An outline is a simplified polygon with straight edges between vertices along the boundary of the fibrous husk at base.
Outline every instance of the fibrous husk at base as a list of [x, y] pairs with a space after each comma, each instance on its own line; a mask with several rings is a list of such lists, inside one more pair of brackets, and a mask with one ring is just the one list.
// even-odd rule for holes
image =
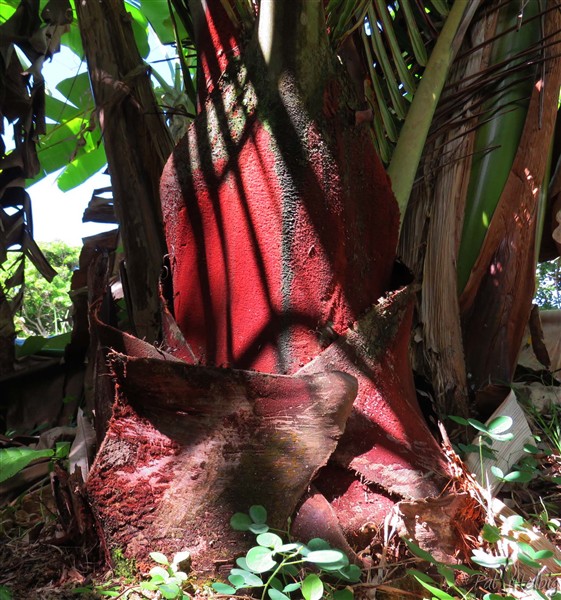
[[[540, 573], [550, 576], [558, 571], [561, 555], [560, 551], [539, 531], [530, 524], [523, 521], [515, 511], [504, 504], [500, 499], [492, 497], [489, 492], [478, 483], [452, 448], [445, 429], [440, 423], [440, 429], [444, 440], [443, 445], [450, 464], [450, 470], [453, 475], [450, 489], [456, 491], [456, 495], [468, 497], [454, 524], [465, 540], [465, 550], [471, 551], [485, 546], [484, 553], [507, 558], [511, 574], [513, 573], [518, 581], [536, 580], [536, 570], [518, 559], [520, 548], [516, 542], [523, 542], [531, 546], [534, 551], [548, 550], [553, 556], [539, 559], [542, 566]], [[482, 532], [485, 522], [500, 529], [500, 538], [497, 543], [489, 544], [483, 539]], [[511, 518], [515, 518], [516, 526], [512, 523]], [[398, 518], [398, 528], [400, 523]]]
[[342, 372], [300, 377], [276, 376], [252, 372], [191, 366], [179, 362], [113, 355], [110, 360], [117, 383], [117, 398], [108, 431], [88, 480], [88, 493], [109, 553], [119, 547], [126, 557], [143, 562], [151, 551], [158, 550], [170, 555], [177, 551], [189, 550], [195, 573], [211, 573], [249, 548], [249, 537], [231, 530], [228, 519], [237, 511], [246, 512], [251, 504], [262, 504], [268, 509], [270, 525], [282, 528], [319, 468], [327, 462], [342, 432], [356, 394], [356, 381]]

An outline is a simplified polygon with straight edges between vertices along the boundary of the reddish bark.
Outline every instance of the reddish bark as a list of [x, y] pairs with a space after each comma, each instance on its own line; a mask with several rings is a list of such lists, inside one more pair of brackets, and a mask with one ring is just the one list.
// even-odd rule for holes
[[[315, 536], [331, 541], [333, 537], [332, 531], [335, 527], [328, 518], [329, 514], [334, 515], [340, 535], [355, 549], [364, 549], [371, 543], [373, 534], [383, 522], [395, 504], [396, 497], [390, 498], [388, 493], [361, 481], [359, 476], [331, 462], [321, 472], [318, 479], [314, 482], [325, 504], [331, 508], [329, 513], [319, 504], [315, 504], [316, 513], [313, 520], [319, 525], [317, 529], [313, 527], [314, 522], [310, 523], [310, 519], [307, 515], [305, 504], [300, 508], [294, 520], [295, 524], [305, 519], [300, 528], [302, 539]], [[334, 546], [340, 547], [333, 539]]]
[[390, 294], [353, 328], [298, 373], [303, 374], [333, 370], [341, 370], [355, 376], [359, 384], [358, 395], [344, 435], [333, 458], [336, 463], [360, 475], [364, 481], [374, 484], [387, 492], [404, 497], [417, 498], [438, 494], [440, 490], [433, 479], [427, 479], [426, 472], [447, 473], [446, 466], [437, 443], [430, 433], [417, 403], [412, 374], [408, 358], [408, 347], [413, 307], [413, 295], [409, 287]]
[[317, 485], [331, 503], [317, 495], [307, 499], [296, 518], [304, 537], [311, 537], [323, 523], [323, 537], [334, 540], [344, 532], [353, 542], [363, 541], [362, 526], [369, 521], [379, 523], [396, 498], [415, 498], [439, 494], [446, 468], [440, 449], [428, 430], [417, 404], [407, 352], [412, 312], [411, 293], [406, 289], [393, 293], [361, 319], [390, 286], [398, 229], [399, 214], [388, 179], [370, 141], [367, 127], [354, 127], [354, 113], [347, 108], [353, 97], [337, 82], [333, 65], [319, 62], [318, 69], [325, 69], [317, 106], [299, 89], [290, 72], [279, 75], [274, 91], [260, 79], [265, 72], [236, 63], [219, 79], [185, 139], [176, 148], [162, 175], [161, 194], [174, 283], [174, 312], [181, 330], [199, 362], [277, 373], [313, 373], [339, 369], [354, 375], [359, 383], [358, 398], [344, 438], [333, 457], [334, 467], [319, 474]]
[[353, 375], [358, 381], [358, 394], [343, 436], [332, 458], [332, 463], [354, 474], [351, 478], [332, 468], [321, 471], [314, 485], [331, 501], [342, 528], [348, 538], [358, 543], [365, 542], [364, 524], [369, 523], [380, 523], [396, 498], [421, 498], [439, 495], [446, 480], [447, 466], [439, 445], [429, 432], [416, 400], [412, 374], [408, 357], [408, 345], [412, 319], [413, 293], [409, 287], [390, 294], [374, 308], [350, 330], [298, 373], [303, 374], [333, 370], [341, 370]]
[[[159, 546], [169, 552], [191, 548], [196, 572], [214, 570], [217, 561], [230, 560], [243, 548], [242, 538], [227, 527], [231, 513], [261, 502], [268, 508], [272, 525], [283, 526], [319, 469], [331, 456], [347, 421], [356, 389], [350, 390], [348, 382], [358, 380], [358, 397], [345, 439], [333, 456], [333, 465], [316, 479], [322, 493], [307, 497], [295, 520], [304, 539], [318, 533], [351, 551], [342, 536], [363, 543], [364, 523], [380, 521], [396, 498], [438, 494], [445, 465], [417, 406], [407, 351], [413, 299], [407, 288], [391, 293], [371, 310], [371, 305], [390, 288], [399, 224], [398, 208], [365, 126], [354, 127], [353, 97], [337, 80], [338, 68], [332, 60], [318, 60], [313, 89], [301, 90], [298, 77], [307, 68], [293, 57], [284, 65], [275, 61], [273, 79], [258, 59], [230, 62], [226, 73], [219, 59], [225, 47], [238, 52], [229, 30], [219, 31], [222, 3], [208, 3], [207, 32], [199, 36], [207, 60], [202, 62], [211, 90], [187, 136], [177, 145], [162, 175], [161, 194], [174, 287], [173, 309], [185, 343], [169, 319], [164, 319], [171, 352], [190, 366], [152, 348], [163, 360], [118, 356], [113, 364], [119, 392], [110, 427], [89, 481], [90, 495], [109, 546], [126, 548], [126, 555], [141, 558]], [[308, 0], [287, 7], [279, 2], [277, 17], [308, 24], [293, 11], [310, 9]], [[143, 356], [141, 345], [124, 336], [106, 342], [134, 356]], [[211, 368], [207, 365], [233, 366], [272, 374]], [[302, 41], [292, 29], [289, 38]], [[345, 370], [349, 375], [323, 372]]]
[[[122, 549], [127, 558], [135, 558], [142, 564], [150, 551], [161, 550], [168, 554], [181, 550], [190, 550], [196, 573], [213, 573], [221, 563], [233, 560], [247, 545], [247, 537], [230, 529], [229, 520], [233, 512], [244, 511], [252, 504], [264, 504], [269, 510], [271, 526], [282, 528], [319, 468], [326, 463], [342, 432], [356, 393], [356, 383], [352, 377], [339, 373], [292, 377], [190, 366], [179, 361], [148, 358], [133, 358], [118, 354], [112, 356], [112, 366], [117, 383], [117, 399], [108, 431], [88, 480], [88, 491], [95, 514], [104, 531], [104, 541], [108, 550]], [[154, 350], [145, 344], [148, 355]]]
[[[293, 539], [301, 540], [317, 538], [321, 538], [329, 542], [333, 547], [341, 549], [351, 561], [357, 564], [361, 562], [353, 549], [349, 544], [342, 531], [338, 517], [332, 505], [313, 485], [310, 490], [304, 497], [291, 525], [291, 535]], [[335, 474], [335, 481], [339, 482], [350, 474], [344, 472]]]
[[198, 51], [198, 77], [197, 75], [199, 109], [203, 106], [209, 94], [213, 91], [214, 87], [232, 60], [240, 55], [240, 34], [227, 14], [222, 3], [214, 3], [210, 9], [206, 9], [203, 2], [192, 2], [191, 7]]
[[175, 315], [180, 328], [200, 361], [206, 364], [227, 365], [269, 372], [292, 373], [312, 359], [338, 334], [342, 334], [388, 288], [397, 240], [399, 216], [387, 177], [371, 143], [367, 128], [351, 126], [350, 97], [335, 81], [333, 64], [316, 65], [325, 72], [323, 106], [316, 106], [316, 114], [310, 115], [302, 94], [290, 76], [280, 78], [277, 93], [263, 83], [263, 73], [251, 66], [247, 71], [236, 63], [215, 87], [185, 139], [176, 148], [163, 173], [161, 191], [167, 239], [172, 259]]

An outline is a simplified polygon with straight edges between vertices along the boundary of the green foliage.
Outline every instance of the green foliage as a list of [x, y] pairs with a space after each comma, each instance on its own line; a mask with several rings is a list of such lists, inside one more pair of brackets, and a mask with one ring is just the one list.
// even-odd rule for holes
[[13, 597], [11, 591], [6, 586], [0, 585], [0, 600], [12, 600]]
[[183, 591], [183, 589], [188, 578], [185, 572], [180, 569], [180, 565], [189, 560], [189, 552], [181, 552], [174, 555], [174, 558], [171, 564], [165, 555], [159, 552], [151, 552], [150, 556], [158, 565], [152, 568], [149, 573], [151, 579], [140, 584], [141, 589], [149, 591], [157, 591], [164, 598], [168, 600], [189, 600], [190, 597]]
[[495, 466], [491, 466], [491, 472], [500, 480], [513, 483], [526, 483], [532, 480], [535, 476], [539, 474], [539, 464], [534, 456], [540, 452], [538, 448], [530, 444], [524, 444], [524, 452], [528, 454], [528, 456], [523, 457], [513, 468], [509, 473], [504, 474], [501, 469]]
[[[149, 555], [156, 564], [149, 572], [150, 579], [139, 584], [134, 584], [122, 591], [122, 586], [113, 582], [105, 582], [100, 585], [92, 585], [74, 588], [72, 593], [79, 594], [85, 594], [94, 593], [99, 596], [125, 598], [137, 591], [144, 597], [163, 598], [167, 600], [190, 600], [190, 596], [184, 591], [188, 579], [187, 574], [183, 571], [184, 565], [189, 563], [191, 555], [187, 552], [180, 552], [175, 554], [172, 563], [162, 552], [153, 552]], [[130, 582], [136, 576], [136, 565], [134, 560], [125, 558], [122, 550], [117, 549], [112, 552], [115, 576], [122, 577]], [[156, 592], [157, 595], [147, 595], [143, 592]]]
[[[57, 180], [58, 187], [65, 192], [80, 185], [103, 168], [107, 161], [100, 128], [95, 117], [95, 105], [87, 72], [77, 72], [75, 76], [56, 83], [56, 90], [65, 97], [65, 102], [55, 98], [47, 87], [45, 102], [45, 113], [48, 120], [46, 134], [40, 137], [37, 151], [40, 164], [40, 172], [29, 185], [37, 182], [47, 175], [62, 168]], [[189, 33], [168, 0], [151, 0], [147, 2], [126, 2], [126, 10], [129, 15], [136, 43], [141, 57], [146, 59], [150, 53], [149, 33], [150, 29], [156, 34], [159, 43], [167, 45], [175, 44], [176, 48], [189, 48], [192, 44]], [[194, 79], [196, 71], [194, 52], [184, 56], [183, 51], [180, 56], [184, 68], [179, 69], [171, 87], [154, 69], [153, 74], [156, 81], [155, 95], [161, 100], [170, 129], [176, 140], [185, 130], [185, 116], [193, 117], [196, 103]], [[69, 27], [69, 31], [62, 36], [61, 43], [67, 49], [83, 59], [84, 55], [75, 10], [74, 19]]]
[[0, 483], [9, 479], [18, 473], [34, 460], [45, 458], [51, 458], [55, 455], [55, 451], [51, 449], [37, 450], [25, 447], [18, 447], [14, 448], [8, 448], [0, 449]]
[[[66, 100], [62, 102], [53, 96], [47, 84], [45, 100], [46, 133], [40, 137], [37, 152], [40, 163], [40, 171], [29, 185], [37, 182], [47, 175], [61, 169], [63, 170], [57, 179], [58, 187], [63, 191], [67, 191], [80, 185], [90, 177], [102, 169], [107, 162], [100, 128], [95, 117], [95, 105], [87, 72], [78, 72], [73, 76], [57, 83], [55, 88]], [[131, 24], [136, 43], [142, 57], [146, 58], [150, 50], [148, 39], [148, 21], [138, 8], [129, 4], [126, 9], [131, 17]], [[61, 44], [83, 60], [84, 54], [76, 14], [74, 9], [74, 18], [67, 31], [61, 38]]]
[[[465, 589], [456, 584], [454, 575], [454, 571], [461, 571], [470, 575], [480, 575], [480, 573], [463, 565], [448, 565], [435, 559], [430, 553], [422, 549], [414, 542], [410, 540], [404, 539], [409, 551], [416, 557], [436, 566], [439, 575], [442, 577], [443, 581], [439, 582], [432, 577], [425, 573], [416, 569], [408, 569], [408, 574], [410, 575], [428, 591], [431, 593], [432, 597], [441, 600], [452, 600], [458, 596], [467, 600], [471, 600], [476, 597]], [[449, 591], [454, 593], [454, 595], [450, 595]]]
[[[69, 246], [63, 242], [57, 241], [43, 244], [42, 249], [49, 263], [57, 270], [57, 274], [51, 283], [44, 279], [30, 262], [26, 261], [24, 274], [25, 282], [23, 305], [16, 317], [16, 326], [20, 331], [20, 335], [47, 337], [64, 333], [71, 330], [70, 314], [71, 302], [68, 294], [73, 271], [77, 268], [80, 249]], [[31, 351], [38, 351], [46, 342], [38, 340], [27, 348]]]
[[119, 577], [123, 577], [127, 579], [132, 579], [137, 572], [136, 562], [132, 559], [125, 557], [122, 549], [116, 548], [111, 553], [111, 557], [114, 567], [114, 573]]
[[360, 581], [361, 571], [358, 566], [350, 564], [346, 555], [339, 550], [331, 548], [325, 540], [318, 538], [310, 540], [307, 544], [290, 541], [286, 544], [277, 533], [272, 532], [266, 523], [267, 511], [263, 506], [255, 505], [249, 508], [249, 514], [237, 513], [232, 516], [230, 524], [233, 529], [240, 531], [249, 531], [255, 534], [257, 545], [251, 548], [244, 557], [236, 559], [237, 568], [232, 569], [228, 578], [229, 584], [215, 582], [212, 589], [221, 594], [236, 594], [240, 589], [262, 588], [261, 600], [268, 596], [271, 600], [289, 600], [294, 592], [306, 600], [319, 600], [325, 598], [336, 600], [353, 600], [353, 591], [345, 585]]
[[554, 451], [557, 455], [561, 455], [561, 406], [552, 402], [544, 414], [533, 406], [527, 406], [526, 409], [532, 418], [535, 426], [539, 428], [543, 433], [545, 438], [552, 447]]
[[494, 213], [508, 178], [518, 148], [524, 125], [533, 83], [532, 67], [523, 66], [526, 61], [531, 62], [537, 44], [541, 34], [539, 20], [535, 18], [541, 9], [538, 1], [525, 4], [524, 14], [519, 27], [511, 28], [519, 13], [519, 5], [508, 3], [503, 10], [498, 12], [496, 38], [490, 46], [490, 62], [497, 68], [504, 68], [503, 72], [488, 89], [488, 98], [484, 101], [475, 139], [474, 152], [467, 195], [464, 222], [457, 262], [458, 290], [463, 291], [478, 257]]
[[22, 345], [16, 347], [16, 358], [20, 358], [34, 354], [41, 353], [45, 355], [62, 356], [65, 348], [71, 339], [71, 332], [69, 332], [46, 338], [42, 336], [31, 336], [26, 339]]
[[524, 534], [530, 527], [520, 515], [514, 515], [503, 520], [503, 528], [486, 524], [482, 533], [483, 539], [488, 542], [490, 547], [488, 551], [477, 549], [473, 551], [472, 561], [488, 569], [503, 569], [513, 564], [511, 558], [502, 554], [498, 549], [499, 543], [504, 547], [504, 542], [509, 542], [512, 547], [516, 548], [516, 557], [519, 562], [537, 571], [543, 567], [542, 561], [553, 557], [553, 552], [549, 550], [536, 550], [529, 544], [523, 540], [525, 536], [518, 537], [513, 534], [518, 533]]
[[536, 292], [534, 302], [539, 305], [542, 309], [561, 309], [561, 258], [559, 257], [554, 260], [547, 262], [542, 262], [537, 265], [536, 277], [537, 281]]
[[72, 589], [72, 594], [88, 595], [85, 597], [90, 598], [91, 594], [95, 594], [95, 598], [101, 597], [118, 598], [122, 598], [124, 599], [128, 597], [128, 591], [123, 592], [121, 589], [122, 586], [117, 583], [111, 582], [105, 582], [98, 585], [89, 584], [91, 585], [77, 587]]
[[512, 425], [512, 418], [507, 416], [500, 416], [495, 418], [487, 425], [473, 418], [466, 419], [462, 417], [454, 416], [449, 416], [449, 419], [459, 424], [466, 426], [470, 426], [482, 433], [484, 438], [488, 438], [497, 441], [508, 441], [512, 439], [513, 435], [512, 433], [507, 433]]
[[[515, 515], [507, 518], [501, 517], [503, 523], [501, 528], [488, 523], [484, 525], [481, 536], [489, 549], [478, 548], [472, 551], [471, 561], [485, 569], [502, 571], [505, 582], [505, 588], [515, 589], [517, 583], [514, 576], [516, 572], [514, 568], [515, 561], [511, 555], [504, 553], [505, 543], [509, 544], [510, 548], [514, 548], [516, 560], [537, 572], [543, 568], [543, 561], [552, 557], [554, 552], [547, 550], [536, 550], [529, 544], [521, 540], [529, 527], [521, 516]], [[415, 556], [435, 566], [440, 577], [439, 581], [427, 574], [416, 569], [409, 569], [408, 573], [412, 576], [427, 590], [431, 593], [432, 597], [441, 600], [451, 600], [458, 597], [468, 600], [474, 600], [478, 597], [475, 592], [459, 586], [456, 582], [454, 571], [459, 571], [480, 577], [484, 574], [463, 565], [447, 564], [442, 562], [410, 540], [404, 539], [410, 552]], [[513, 598], [509, 595], [499, 594], [485, 594], [482, 600], [496, 600], [500, 598]], [[520, 539], [516, 538], [515, 532], [521, 533]]]
[[[430, 594], [433, 599], [448, 600], [459, 597], [465, 600], [475, 600], [481, 596], [484, 600], [515, 599], [507, 592], [523, 590], [525, 584], [517, 580], [520, 564], [534, 571], [537, 575], [544, 575], [539, 589], [535, 589], [536, 598], [556, 597], [557, 593], [550, 595], [556, 588], [556, 574], [550, 573], [551, 559], [561, 566], [561, 562], [556, 559], [551, 549], [535, 549], [529, 542], [534, 539], [535, 525], [519, 515], [506, 516], [498, 515], [491, 516], [490, 521], [484, 524], [480, 534], [480, 547], [472, 549], [471, 562], [483, 568], [483, 572], [475, 571], [463, 565], [450, 565], [439, 561], [429, 552], [421, 548], [413, 541], [405, 540], [408, 549], [414, 556], [433, 565], [431, 575], [436, 567], [440, 580], [414, 568], [408, 571]], [[540, 475], [538, 457], [552, 454], [548, 451], [529, 443], [524, 445], [525, 455], [507, 475], [496, 467], [490, 467], [493, 474], [500, 479], [512, 483], [525, 483]], [[498, 417], [486, 425], [474, 419], [467, 419], [453, 416], [451, 420], [461, 425], [473, 427], [480, 434], [477, 444], [469, 445], [482, 456], [481, 448], [493, 441], [504, 441], [512, 424], [510, 417]], [[476, 593], [477, 587], [467, 589], [459, 586], [454, 575], [454, 569], [477, 577], [479, 581], [486, 575], [485, 570], [500, 572], [503, 584], [500, 593], [487, 593], [482, 596]], [[555, 534], [560, 526], [558, 519], [550, 519], [547, 509], [540, 498], [544, 510], [535, 519]], [[542, 442], [538, 436], [534, 436], [536, 444]], [[546, 426], [550, 425], [550, 420], [545, 421]], [[485, 589], [480, 584], [478, 589]], [[490, 575], [491, 580], [497, 576]]]
[[[481, 471], [483, 476], [482, 484], [486, 485], [485, 476], [483, 472], [483, 462], [485, 458], [494, 459], [496, 451], [492, 448], [493, 441], [509, 441], [513, 438], [513, 434], [507, 431], [512, 425], [512, 421], [511, 417], [505, 416], [500, 416], [492, 420], [489, 424], [485, 424], [473, 418], [466, 419], [462, 417], [454, 416], [448, 416], [449, 419], [458, 424], [465, 426], [470, 426], [476, 430], [479, 434], [476, 444], [458, 444], [458, 451], [463, 454], [478, 453], [480, 458]], [[491, 470], [499, 479], [505, 478], [501, 470], [496, 467], [492, 467]]]
[[9, 479], [21, 471], [33, 461], [44, 458], [60, 459], [64, 459], [68, 457], [70, 449], [70, 442], [58, 442], [55, 449], [44, 449], [38, 450], [26, 447], [13, 447], [0, 449], [0, 483]]
[[[175, 42], [175, 37], [173, 23], [169, 10], [169, 5], [167, 0], [142, 0], [138, 2], [142, 13], [149, 22], [162, 44], [171, 44]], [[187, 35], [185, 30], [181, 28], [179, 34], [180, 39], [184, 39]], [[127, 1], [127, 12], [130, 8], [130, 5]]]
[[[480, 433], [477, 444], [458, 444], [458, 449], [462, 454], [479, 453], [482, 466], [484, 458], [494, 459], [496, 452], [490, 445], [493, 441], [510, 441], [514, 435], [508, 431], [512, 425], [512, 419], [507, 416], [499, 416], [486, 425], [475, 419], [465, 419], [461, 417], [449, 416], [449, 419], [459, 424], [472, 427]], [[526, 483], [532, 480], [539, 472], [539, 464], [534, 456], [543, 452], [531, 444], [524, 444], [524, 451], [527, 455], [514, 465], [511, 471], [505, 474], [497, 465], [490, 466], [491, 473], [500, 481], [512, 483]]]
[[48, 121], [45, 135], [41, 136], [36, 150], [40, 163], [40, 172], [28, 185], [32, 185], [47, 175], [61, 169], [63, 170], [57, 179], [58, 187], [63, 191], [67, 191], [80, 185], [91, 176], [100, 170], [107, 163], [100, 129], [94, 117], [94, 101], [91, 91], [88, 73], [80, 73], [57, 83], [56, 90], [66, 98], [64, 102], [57, 99], [47, 90], [45, 101], [45, 111]]

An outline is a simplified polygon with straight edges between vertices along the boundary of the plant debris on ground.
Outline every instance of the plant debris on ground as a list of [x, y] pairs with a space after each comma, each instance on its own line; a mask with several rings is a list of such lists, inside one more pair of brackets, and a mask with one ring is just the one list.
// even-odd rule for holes
[[[356, 549], [362, 558], [367, 558], [372, 567], [363, 571], [359, 582], [355, 577], [334, 588], [331, 582], [324, 584], [314, 571], [303, 571], [292, 584], [285, 582], [283, 592], [268, 583], [254, 587], [240, 580], [241, 574], [255, 585], [261, 575], [254, 565], [232, 571], [230, 582], [202, 588], [193, 587], [186, 574], [165, 557], [153, 552], [154, 567], [149, 574], [135, 573], [134, 566], [108, 571], [95, 538], [93, 519], [82, 513], [64, 478], [64, 460], [54, 450], [50, 458], [44, 456], [25, 468], [43, 464], [45, 475], [27, 487], [8, 494], [4, 485], [3, 505], [0, 514], [0, 565], [0, 600], [67, 598], [184, 598], [202, 596], [261, 593], [274, 600], [312, 594], [309, 598], [338, 597], [343, 591], [357, 598], [435, 598], [449, 600], [453, 598], [495, 600], [502, 598], [528, 598], [560, 600], [561, 555], [556, 548], [561, 542], [561, 387], [550, 387], [558, 401], [539, 405], [526, 401], [526, 414], [532, 430], [533, 443], [524, 445], [525, 455], [506, 473], [490, 468], [501, 480], [502, 487], [497, 498], [492, 498], [470, 475], [453, 450], [449, 447], [450, 460], [456, 462], [457, 480], [452, 483], [454, 495], [469, 494], [476, 501], [466, 504], [473, 512], [466, 518], [476, 523], [476, 533], [464, 531], [464, 556], [459, 564], [448, 562], [415, 542], [402, 538], [389, 517], [385, 531], [375, 531], [369, 548]], [[488, 445], [493, 439], [506, 440], [510, 423], [503, 417], [486, 425], [474, 420], [451, 419], [457, 423], [473, 426], [483, 447], [464, 445], [462, 449], [493, 454], [497, 451]], [[258, 536], [258, 551], [265, 551], [273, 569], [275, 548], [261, 548]], [[11, 441], [4, 435], [2, 444], [7, 447]], [[239, 515], [231, 522], [239, 528]], [[300, 557], [301, 550], [290, 549]]]

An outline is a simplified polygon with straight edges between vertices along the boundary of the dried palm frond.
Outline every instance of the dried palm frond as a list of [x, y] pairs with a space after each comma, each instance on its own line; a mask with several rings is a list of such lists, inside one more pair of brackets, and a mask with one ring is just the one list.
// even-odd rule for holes
[[[434, 386], [437, 412], [442, 415], [448, 415], [453, 407], [454, 414], [466, 416], [468, 412], [466, 376], [456, 284], [456, 265], [454, 260], [459, 242], [458, 216], [463, 210], [473, 150], [473, 125], [469, 117], [475, 99], [451, 105], [451, 110], [441, 117], [441, 106], [446, 103], [446, 95], [452, 90], [462, 90], [469, 78], [483, 67], [484, 56], [482, 49], [456, 61], [449, 76], [449, 86], [442, 98], [432, 125], [422, 164], [423, 179], [415, 188], [405, 217], [398, 251], [418, 279], [423, 281], [423, 289], [419, 301], [414, 349], [414, 368], [420, 373], [424, 373]], [[477, 22], [470, 31], [472, 42], [479, 45], [487, 36], [485, 25]], [[456, 126], [446, 125], [452, 122]]]
[[[36, 148], [37, 136], [45, 133], [45, 87], [41, 71], [44, 61], [59, 49], [60, 37], [67, 29], [72, 19], [72, 12], [69, 2], [52, 0], [47, 3], [39, 15], [39, 3], [22, 2], [18, 4], [9, 2], [3, 7], [4, 14], [9, 16], [0, 26], [0, 43], [2, 92], [0, 96], [0, 123], [5, 116], [13, 127], [15, 148], [9, 151], [2, 140], [0, 160], [0, 263], [6, 262], [9, 252], [18, 255], [12, 262], [12, 267], [0, 285], [0, 343], [3, 347], [0, 351], [0, 370], [8, 371], [12, 366], [8, 364], [14, 353], [7, 348], [13, 346], [14, 328], [12, 318], [22, 303], [24, 282], [23, 273], [25, 257], [31, 260], [43, 276], [50, 280], [56, 273], [48, 264], [33, 238], [30, 198], [25, 191], [25, 180], [33, 177], [40, 171]], [[22, 64], [16, 51], [16, 46], [31, 64], [25, 68]]]
[[[534, 248], [537, 203], [547, 164], [554, 117], [557, 111], [558, 77], [557, 57], [560, 53], [557, 3], [542, 12], [539, 3], [529, 3], [521, 17], [518, 4], [497, 2], [478, 15], [445, 88], [429, 135], [420, 182], [414, 192], [405, 222], [400, 246], [402, 255], [424, 284], [419, 309], [417, 368], [427, 367], [436, 389], [438, 409], [443, 413], [466, 404], [468, 387], [475, 389], [484, 384], [488, 378], [509, 380], [530, 306], [535, 255]], [[458, 301], [458, 276], [461, 290], [469, 280], [460, 305]], [[468, 378], [464, 364], [464, 342], [467, 354]], [[528, 104], [532, 93], [534, 97], [531, 115]], [[534, 87], [541, 79], [540, 90]], [[543, 64], [548, 72], [544, 79]], [[544, 16], [546, 28], [542, 31]]]

